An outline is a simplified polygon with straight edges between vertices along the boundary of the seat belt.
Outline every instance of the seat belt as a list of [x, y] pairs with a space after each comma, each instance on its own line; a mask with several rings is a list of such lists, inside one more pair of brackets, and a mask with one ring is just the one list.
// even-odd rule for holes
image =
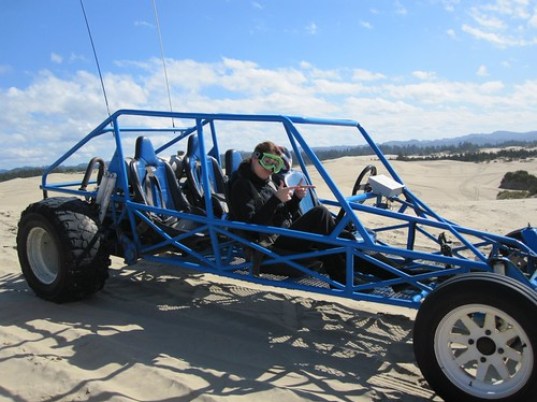
[[[147, 200], [148, 205], [164, 209], [168, 209], [165, 201], [160, 183], [157, 176], [155, 175], [156, 167], [152, 166], [146, 166], [146, 174], [144, 180], [144, 189], [146, 194]], [[164, 216], [152, 213], [149, 214], [160, 221], [163, 224], [167, 225], [171, 225], [177, 221], [176, 217], [165, 215]]]
[[155, 174], [156, 168], [153, 166], [146, 166], [146, 174], [144, 180], [144, 187], [147, 198], [148, 204], [157, 207], [166, 208], [166, 204], [162, 193], [162, 189], [158, 178]]

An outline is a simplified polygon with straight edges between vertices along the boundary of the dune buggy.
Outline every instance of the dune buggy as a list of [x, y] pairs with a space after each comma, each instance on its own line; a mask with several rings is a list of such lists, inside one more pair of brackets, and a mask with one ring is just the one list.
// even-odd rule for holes
[[[414, 350], [418, 365], [431, 386], [446, 400], [528, 400], [537, 392], [537, 292], [537, 229], [528, 226], [503, 235], [474, 230], [442, 218], [421, 201], [404, 183], [367, 132], [356, 121], [306, 118], [293, 116], [180, 113], [133, 110], [116, 111], [44, 171], [42, 178], [43, 200], [30, 205], [21, 215], [17, 237], [18, 253], [24, 277], [37, 296], [56, 302], [77, 300], [99, 291], [105, 284], [111, 255], [122, 257], [129, 265], [143, 259], [262, 284], [418, 309], [414, 331]], [[304, 212], [318, 204], [328, 207], [338, 223], [331, 234], [325, 236], [277, 227], [254, 225], [231, 219], [228, 213], [228, 182], [244, 155], [234, 149], [253, 149], [255, 136], [259, 142], [268, 138], [286, 147], [295, 162], [284, 173], [288, 186], [303, 183], [313, 186], [299, 206]], [[349, 137], [370, 148], [376, 159], [369, 166], [348, 166], [347, 176], [361, 171], [351, 187], [339, 186], [329, 168], [329, 161], [322, 162], [312, 144], [321, 144], [328, 138], [331, 144], [346, 144]], [[327, 246], [299, 251], [281, 250], [252, 239], [252, 232], [284, 235], [313, 241]], [[331, 279], [319, 262], [319, 257], [336, 253], [346, 258], [345, 282]], [[58, 168], [79, 160], [89, 161], [84, 175], [65, 182], [56, 180]], [[289, 266], [301, 274], [290, 277], [266, 273], [270, 267]], [[51, 191], [63, 196], [48, 197]]]

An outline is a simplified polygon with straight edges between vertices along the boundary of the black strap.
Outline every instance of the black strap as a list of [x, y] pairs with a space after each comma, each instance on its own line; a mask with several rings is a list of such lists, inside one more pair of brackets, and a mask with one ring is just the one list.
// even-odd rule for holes
[[[157, 176], [154, 175], [153, 170], [152, 172], [148, 166], [144, 180], [144, 186], [147, 199], [147, 204], [149, 205], [166, 209], [167, 207], [165, 199], [163, 195], [162, 188]], [[163, 214], [163, 215], [151, 213], [149, 215], [154, 219], [166, 225], [171, 225], [177, 221], [177, 218]], [[158, 203], [154, 201], [160, 201]]]
[[147, 172], [144, 181], [145, 192], [147, 196], [147, 200], [149, 205], [155, 206], [163, 208], [166, 208], [166, 204], [163, 195], [161, 186], [159, 181], [157, 177], [151, 172]]

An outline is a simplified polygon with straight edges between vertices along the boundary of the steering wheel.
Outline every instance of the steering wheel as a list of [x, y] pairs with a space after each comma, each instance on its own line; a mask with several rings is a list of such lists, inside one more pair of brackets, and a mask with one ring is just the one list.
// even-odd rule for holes
[[[363, 169], [357, 178], [352, 191], [352, 195], [356, 195], [359, 191], [363, 191], [365, 193], [369, 192], [372, 190], [370, 185], [367, 183], [367, 179], [371, 176], [375, 176], [377, 173], [377, 169], [375, 165], [369, 164]], [[364, 184], [361, 182], [364, 181]]]
[[[375, 165], [369, 164], [364, 168], [358, 176], [352, 190], [352, 196], [356, 195], [359, 191], [363, 191], [365, 193], [369, 192], [372, 190], [371, 186], [367, 183], [367, 179], [371, 176], [377, 175], [377, 169]], [[341, 208], [338, 213], [335, 219], [336, 224], [344, 217], [345, 213], [344, 208]], [[363, 200], [359, 203], [362, 203], [366, 200]], [[353, 228], [347, 228], [352, 231]], [[364, 184], [361, 183], [364, 182]]]

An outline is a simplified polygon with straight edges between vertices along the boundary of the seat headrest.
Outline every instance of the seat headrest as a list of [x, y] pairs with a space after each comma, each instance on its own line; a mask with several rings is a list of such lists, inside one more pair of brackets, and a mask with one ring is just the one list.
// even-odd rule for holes
[[135, 159], [140, 160], [138, 159], [143, 159], [147, 163], [151, 165], [158, 165], [158, 158], [155, 152], [152, 144], [149, 138], [143, 137], [145, 136], [141, 136], [137, 138], [135, 148]]
[[187, 152], [188, 157], [198, 156], [199, 159], [199, 154], [198, 139], [197, 135], [191, 135], [188, 139]]
[[237, 170], [239, 166], [243, 159], [241, 154], [239, 151], [232, 149], [228, 149], [225, 154], [225, 163], [226, 175], [229, 177]]
[[284, 169], [281, 170], [287, 173], [290, 169], [291, 171], [292, 163], [292, 155], [290, 151], [284, 146], [279, 146], [281, 153], [280, 157], [281, 156], [284, 162]]

